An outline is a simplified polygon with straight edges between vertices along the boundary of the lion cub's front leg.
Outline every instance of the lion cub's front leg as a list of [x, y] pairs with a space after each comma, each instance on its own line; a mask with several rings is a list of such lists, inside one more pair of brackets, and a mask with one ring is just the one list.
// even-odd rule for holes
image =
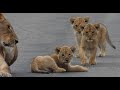
[[72, 65], [74, 66], [70, 65], [69, 64], [68, 69], [67, 71], [74, 72], [87, 72], [88, 70], [88, 68], [86, 67], [81, 66], [77, 65]]
[[58, 67], [52, 71], [55, 73], [60, 73], [65, 72], [67, 71], [63, 68], [60, 68]]
[[80, 53], [81, 64], [84, 65], [87, 63], [87, 58], [85, 52], [81, 46], [80, 49], [79, 53]]
[[58, 65], [54, 62], [53, 62], [50, 67], [51, 67], [52, 71], [55, 73], [60, 73], [65, 72], [67, 71], [63, 68], [58, 67]]
[[95, 48], [91, 53], [89, 64], [94, 65], [96, 64], [96, 55], [97, 49]]

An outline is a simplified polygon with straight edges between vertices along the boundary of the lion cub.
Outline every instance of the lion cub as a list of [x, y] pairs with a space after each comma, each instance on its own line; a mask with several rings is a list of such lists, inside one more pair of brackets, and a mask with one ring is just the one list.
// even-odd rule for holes
[[79, 51], [81, 60], [81, 64], [85, 65], [87, 63], [87, 59], [91, 59], [89, 61], [89, 64], [93, 65], [96, 64], [96, 55], [98, 44], [98, 34], [99, 36], [98, 31], [95, 27], [96, 26], [92, 24], [88, 24], [84, 27], [84, 31], [83, 29], [82, 34], [81, 43]]
[[[109, 37], [109, 34], [107, 29], [105, 25], [101, 23], [97, 23], [94, 25], [95, 27], [99, 32], [99, 38], [98, 36], [99, 41], [99, 45], [98, 45], [100, 49], [99, 56], [100, 57], [102, 57], [106, 55], [106, 43], [107, 41], [109, 45], [115, 49], [117, 48], [112, 44], [112, 43]], [[90, 23], [89, 22], [90, 17], [73, 17], [70, 19], [70, 23], [71, 23], [74, 30], [75, 36], [77, 43], [78, 47], [78, 49], [81, 43], [82, 33], [81, 33], [83, 30], [86, 24]], [[75, 56], [79, 58], [79, 54], [78, 54]]]
[[97, 23], [93, 25], [96, 26], [94, 27], [98, 30], [99, 36], [98, 34], [98, 39], [99, 41], [98, 46], [100, 50], [99, 55], [99, 57], [102, 57], [106, 55], [106, 42], [108, 42], [108, 43], [112, 48], [116, 49], [116, 46], [113, 45], [111, 40], [110, 39], [108, 32], [108, 31], [105, 25], [101, 23]]
[[70, 63], [73, 57], [73, 53], [75, 52], [75, 48], [73, 47], [65, 46], [61, 46], [63, 47], [58, 47], [55, 49], [56, 53], [57, 54], [53, 54], [50, 56], [37, 56], [37, 57], [33, 59], [31, 66], [31, 71], [35, 73], [42, 73], [57, 72], [63, 72], [67, 71], [70, 72], [68, 71], [73, 72], [84, 72], [88, 71], [88, 68], [82, 66], [76, 65], [71, 65]]
[[77, 49], [76, 52], [77, 50], [76, 54], [77, 52], [76, 57], [80, 58], [79, 57], [79, 52], [78, 54], [79, 50], [79, 47], [81, 43], [82, 33], [81, 33], [85, 25], [89, 23], [89, 21], [90, 17], [86, 16], [87, 17], [74, 17], [70, 18], [70, 22], [72, 26], [73, 30], [74, 28], [74, 33], [77, 45]]

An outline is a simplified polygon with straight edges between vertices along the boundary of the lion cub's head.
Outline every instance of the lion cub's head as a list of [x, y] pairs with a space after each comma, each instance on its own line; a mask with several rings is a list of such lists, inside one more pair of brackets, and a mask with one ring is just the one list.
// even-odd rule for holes
[[70, 22], [72, 25], [73, 29], [79, 33], [81, 33], [81, 32], [86, 24], [88, 24], [90, 17], [72, 17], [71, 19], [70, 17]]
[[73, 47], [65, 46], [61, 46], [63, 47], [57, 47], [55, 50], [58, 55], [59, 61], [60, 63], [67, 64], [71, 62], [73, 55], [73, 54], [75, 51], [76, 50], [75, 47], [71, 46]]
[[84, 28], [82, 32], [83, 38], [88, 42], [92, 42], [97, 39], [98, 33], [97, 27], [96, 26], [100, 25], [98, 24], [87, 24]]
[[8, 46], [12, 47], [16, 44], [18, 43], [18, 38], [14, 31], [13, 27], [12, 26], [6, 19], [3, 15], [4, 14], [0, 13], [0, 43], [5, 46]]

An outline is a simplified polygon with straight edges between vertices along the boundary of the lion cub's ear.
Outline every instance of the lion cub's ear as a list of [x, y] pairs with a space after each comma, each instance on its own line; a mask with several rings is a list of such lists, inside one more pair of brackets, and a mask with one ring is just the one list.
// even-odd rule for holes
[[77, 50], [76, 49], [74, 46], [70, 46], [72, 47], [70, 48], [73, 53]]
[[84, 18], [85, 22], [88, 23], [90, 19], [91, 18], [87, 16], [85, 17]]
[[97, 23], [93, 25], [96, 27], [94, 28], [99, 29], [100, 28], [100, 24], [98, 23]]
[[70, 18], [70, 23], [73, 24], [75, 20], [75, 17], [71, 17], [73, 18]]
[[4, 21], [5, 18], [4, 17], [2, 13], [0, 13], [0, 22]]
[[56, 47], [55, 52], [58, 54], [60, 51], [61, 47]]

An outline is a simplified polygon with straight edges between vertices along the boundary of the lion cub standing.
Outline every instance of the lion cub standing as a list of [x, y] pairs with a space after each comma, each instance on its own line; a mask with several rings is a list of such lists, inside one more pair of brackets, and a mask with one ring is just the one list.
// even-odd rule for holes
[[70, 64], [71, 61], [73, 57], [73, 53], [75, 52], [75, 48], [73, 47], [65, 46], [61, 46], [63, 47], [57, 47], [55, 50], [56, 52], [57, 53], [50, 56], [38, 56], [35, 58], [34, 59], [31, 65], [31, 71], [35, 73], [42, 73], [57, 72], [63, 72], [67, 71], [70, 72], [68, 71], [75, 72], [83, 72], [88, 71], [88, 68], [82, 66], [76, 65], [74, 65], [74, 66]]
[[81, 64], [85, 65], [87, 63], [87, 59], [91, 59], [89, 61], [89, 64], [93, 65], [96, 64], [96, 55], [98, 44], [98, 34], [99, 36], [98, 31], [95, 27], [95, 25], [91, 24], [87, 24], [84, 28], [84, 30], [82, 32], [82, 36], [81, 43], [79, 51], [81, 60]]
[[81, 33], [85, 25], [89, 23], [89, 21], [90, 17], [86, 16], [87, 17], [74, 17], [70, 18], [70, 22], [72, 26], [73, 30], [74, 28], [74, 33], [77, 45], [77, 49], [76, 52], [77, 50], [76, 54], [77, 52], [76, 57], [80, 58], [79, 57], [79, 52], [78, 54], [79, 50], [79, 47], [81, 43], [82, 33]]
[[99, 57], [102, 57], [106, 55], [106, 42], [108, 42], [108, 43], [112, 48], [116, 49], [116, 46], [114, 46], [109, 36], [108, 30], [107, 29], [105, 25], [101, 23], [97, 23], [95, 24], [94, 25], [96, 29], [97, 29], [99, 33], [98, 38], [99, 41], [98, 46], [100, 50], [99, 55]]

